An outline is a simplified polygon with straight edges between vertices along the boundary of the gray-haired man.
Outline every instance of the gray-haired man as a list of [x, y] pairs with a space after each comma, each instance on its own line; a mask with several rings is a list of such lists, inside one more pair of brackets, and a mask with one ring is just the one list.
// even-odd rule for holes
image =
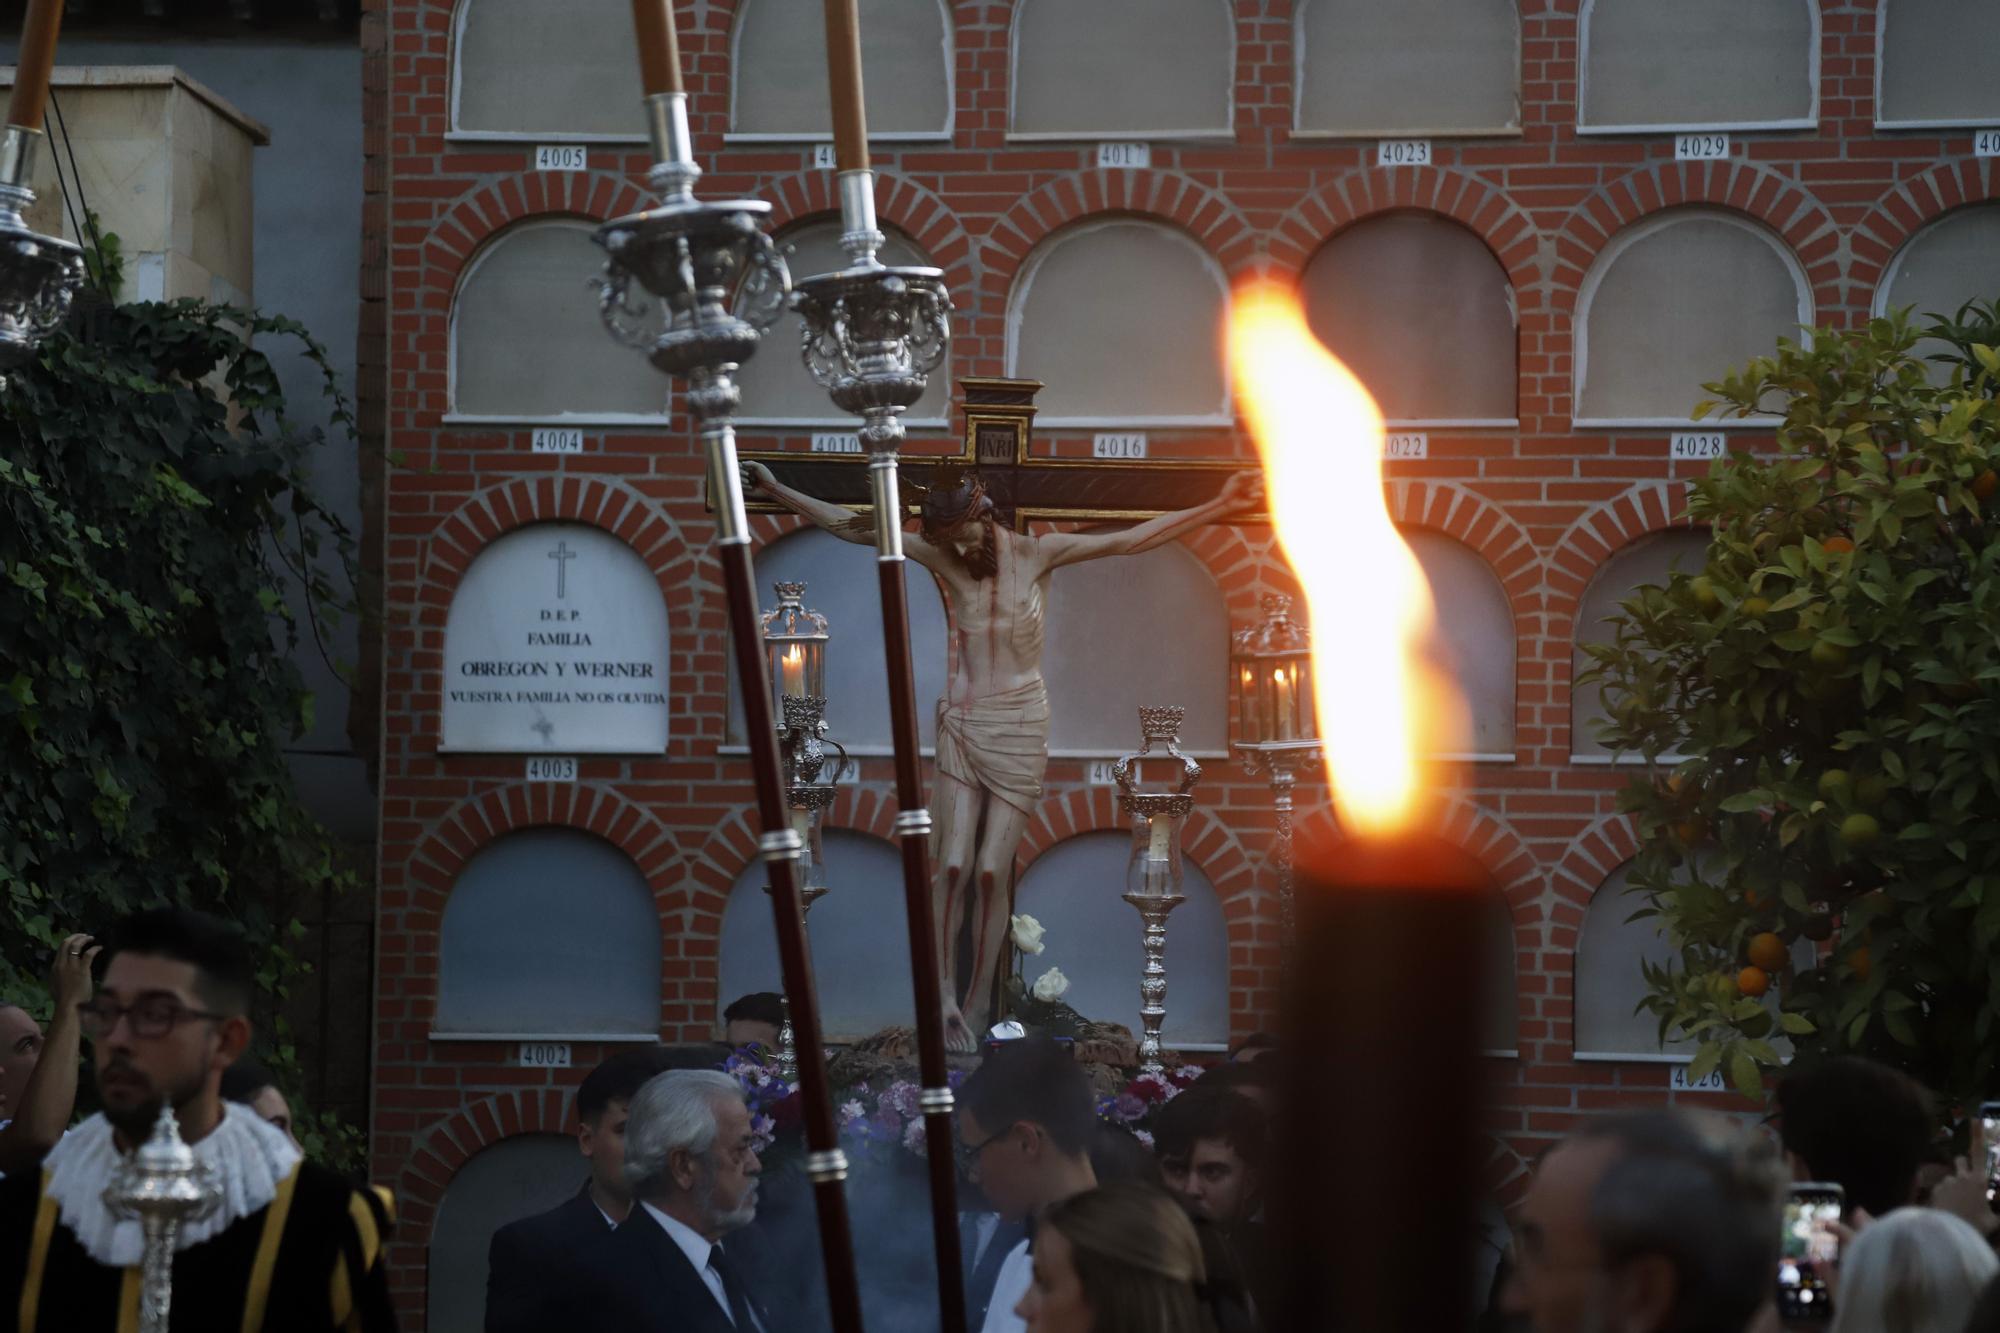
[[625, 1132], [625, 1173], [638, 1205], [606, 1242], [600, 1288], [604, 1292], [600, 1328], [628, 1333], [773, 1333], [776, 1327], [762, 1309], [734, 1254], [725, 1250], [723, 1237], [749, 1223], [756, 1215], [757, 1176], [761, 1168], [754, 1147], [751, 1118], [741, 1087], [731, 1075], [706, 1070], [677, 1070], [658, 1075], [643, 1086], [630, 1103]]
[[1774, 1148], [1720, 1117], [1657, 1111], [1616, 1114], [1589, 1122], [1546, 1156], [1517, 1218], [1514, 1265], [1501, 1299], [1507, 1313], [1526, 1316], [1534, 1333], [1740, 1333], [1770, 1297], [1776, 1270], [1782, 1177]]

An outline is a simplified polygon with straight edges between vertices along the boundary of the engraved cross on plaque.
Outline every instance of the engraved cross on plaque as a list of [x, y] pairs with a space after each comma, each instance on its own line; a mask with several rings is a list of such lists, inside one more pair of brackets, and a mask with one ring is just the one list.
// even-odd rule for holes
[[568, 561], [578, 557], [578, 553], [567, 551], [566, 542], [559, 540], [557, 547], [548, 553], [548, 558], [558, 562], [556, 587], [556, 594], [559, 599], [566, 598], [566, 566]]
[[[1031, 456], [1030, 447], [1035, 395], [1042, 383], [1033, 380], [968, 377], [959, 380], [964, 426], [963, 446], [949, 461], [976, 466], [1003, 522], [1023, 531], [1033, 519], [1136, 521], [1212, 499], [1231, 474], [1256, 467], [1255, 461], [1196, 460], [1110, 461]], [[817, 498], [844, 505], [865, 505], [870, 491], [863, 456], [761, 451], [744, 455], [765, 463], [779, 480]], [[902, 470], [913, 484], [925, 484], [933, 472], [934, 457], [903, 455]], [[753, 509], [770, 511], [778, 506], [752, 501]], [[904, 492], [914, 509], [916, 494], [913, 485]]]

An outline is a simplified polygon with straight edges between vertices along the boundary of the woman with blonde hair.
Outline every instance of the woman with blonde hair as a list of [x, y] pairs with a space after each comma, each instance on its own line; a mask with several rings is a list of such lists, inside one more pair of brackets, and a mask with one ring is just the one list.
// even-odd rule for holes
[[1159, 1189], [1135, 1183], [1114, 1183], [1071, 1197], [1046, 1211], [1034, 1235], [1032, 1283], [1014, 1311], [1032, 1333], [1215, 1333], [1216, 1325], [1206, 1300], [1207, 1270], [1196, 1228], [1180, 1205]]
[[1863, 1227], [1841, 1257], [1831, 1333], [1961, 1333], [1984, 1286], [2000, 1269], [2000, 1260], [1972, 1226], [1959, 1218], [1932, 1208], [1905, 1206]]

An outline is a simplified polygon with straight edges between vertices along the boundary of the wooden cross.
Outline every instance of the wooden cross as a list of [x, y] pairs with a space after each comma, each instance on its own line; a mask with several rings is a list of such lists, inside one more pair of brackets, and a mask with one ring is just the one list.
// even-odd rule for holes
[[[914, 511], [920, 487], [928, 485], [939, 464], [975, 465], [1002, 521], [1023, 532], [1032, 520], [1135, 521], [1212, 500], [1230, 475], [1255, 465], [1232, 461], [1060, 459], [1030, 456], [1034, 396], [1043, 385], [1037, 380], [968, 377], [958, 380], [966, 429], [960, 450], [946, 457], [905, 455], [901, 465], [908, 505]], [[759, 451], [743, 455], [764, 463], [781, 482], [818, 499], [859, 508], [869, 503], [865, 455], [804, 455], [790, 451]], [[751, 508], [773, 513], [781, 507], [762, 501]]]

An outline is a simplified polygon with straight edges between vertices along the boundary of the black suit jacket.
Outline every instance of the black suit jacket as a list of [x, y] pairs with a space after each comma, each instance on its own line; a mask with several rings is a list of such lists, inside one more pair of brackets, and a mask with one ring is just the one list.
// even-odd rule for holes
[[484, 1333], [540, 1333], [563, 1328], [574, 1316], [579, 1304], [590, 1301], [587, 1277], [600, 1254], [616, 1235], [590, 1197], [588, 1187], [555, 1209], [507, 1224], [495, 1232], [490, 1244]]
[[[595, 1282], [598, 1295], [597, 1333], [755, 1333], [755, 1329], [737, 1329], [680, 1247], [642, 1206], [636, 1207], [600, 1254]], [[755, 1263], [747, 1263], [734, 1244], [724, 1241], [733, 1265], [745, 1280], [746, 1294], [767, 1333], [778, 1333], [779, 1328], [760, 1299]]]

